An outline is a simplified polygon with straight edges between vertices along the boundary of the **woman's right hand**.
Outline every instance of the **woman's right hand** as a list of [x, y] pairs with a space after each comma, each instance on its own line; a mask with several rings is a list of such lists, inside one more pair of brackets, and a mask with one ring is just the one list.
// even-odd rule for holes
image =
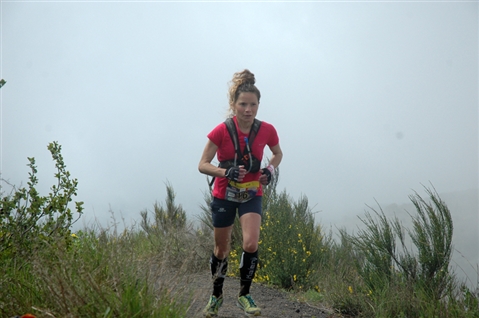
[[248, 172], [247, 171], [242, 164], [241, 166], [229, 167], [231, 168], [226, 169], [225, 173], [225, 177], [229, 179], [230, 180], [237, 182], [241, 182], [246, 174]]

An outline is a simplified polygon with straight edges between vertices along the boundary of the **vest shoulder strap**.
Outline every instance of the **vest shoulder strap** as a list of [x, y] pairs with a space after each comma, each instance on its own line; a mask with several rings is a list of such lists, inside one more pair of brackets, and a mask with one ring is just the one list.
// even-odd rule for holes
[[229, 134], [233, 143], [235, 151], [238, 155], [240, 158], [241, 156], [241, 152], [239, 149], [239, 139], [237, 131], [236, 126], [233, 119], [231, 118], [227, 118], [224, 123], [226, 126]]
[[255, 138], [259, 130], [261, 125], [261, 121], [256, 119], [255, 118], [253, 125], [251, 129], [250, 134], [248, 140], [249, 138], [249, 143], [252, 145]]
[[[224, 122], [226, 126], [232, 140], [236, 153], [238, 153], [239, 157], [241, 157], [242, 156], [241, 151], [239, 145], [239, 139], [235, 123], [234, 122], [233, 118], [227, 118]], [[261, 121], [257, 119], [254, 119], [253, 125], [252, 125], [248, 139], [249, 144], [252, 145], [255, 138], [259, 130], [261, 125]]]

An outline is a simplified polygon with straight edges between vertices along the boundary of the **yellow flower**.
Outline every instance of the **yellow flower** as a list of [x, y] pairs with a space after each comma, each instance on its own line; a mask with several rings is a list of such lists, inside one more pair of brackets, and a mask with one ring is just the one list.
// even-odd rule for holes
[[296, 273], [293, 277], [293, 280], [296, 281], [297, 280], [297, 276]]
[[353, 293], [353, 289], [352, 286], [349, 286], [348, 289], [351, 294]]
[[78, 238], [76, 234], [74, 232], [73, 234], [72, 232], [71, 237], [76, 238]]

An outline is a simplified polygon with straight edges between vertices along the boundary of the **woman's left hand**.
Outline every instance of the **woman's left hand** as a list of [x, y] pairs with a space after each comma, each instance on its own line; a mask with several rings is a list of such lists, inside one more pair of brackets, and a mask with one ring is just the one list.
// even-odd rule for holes
[[259, 179], [259, 181], [262, 185], [266, 186], [267, 185], [271, 182], [272, 176], [272, 172], [274, 171], [274, 167], [272, 165], [268, 165], [268, 167], [261, 169], [261, 175]]
[[264, 186], [268, 185], [269, 183], [268, 178], [266, 174], [261, 174], [260, 179], [259, 177], [259, 182]]

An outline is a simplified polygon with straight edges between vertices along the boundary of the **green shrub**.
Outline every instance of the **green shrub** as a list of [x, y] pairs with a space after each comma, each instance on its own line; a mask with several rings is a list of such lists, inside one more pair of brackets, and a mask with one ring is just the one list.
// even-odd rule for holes
[[154, 213], [154, 221], [151, 225], [148, 216], [148, 211], [146, 210], [140, 213], [142, 218], [141, 225], [143, 229], [147, 232], [161, 231], [165, 234], [170, 234], [168, 233], [184, 229], [186, 225], [186, 213], [180, 204], [176, 204], [175, 199], [176, 195], [172, 186], [168, 183], [166, 184], [167, 196], [165, 200], [166, 207], [155, 201], [153, 215]]
[[[30, 169], [28, 187], [17, 189], [13, 186], [10, 194], [2, 196], [0, 204], [0, 292], [0, 317], [9, 317], [31, 312], [41, 317], [185, 317], [188, 300], [183, 286], [177, 286], [179, 271], [172, 275], [162, 258], [170, 259], [168, 249], [158, 250], [143, 230], [127, 229], [118, 234], [116, 227], [112, 230], [85, 230], [71, 234], [71, 226], [76, 220], [68, 205], [76, 194], [77, 180], [70, 177], [61, 155], [61, 147], [55, 142], [48, 146], [55, 163], [57, 184], [51, 187], [51, 193], [41, 197], [36, 188], [38, 181], [34, 158], [28, 158]], [[176, 221], [163, 220], [163, 230], [180, 235], [176, 230], [184, 228], [186, 217], [182, 209], [175, 209]], [[191, 244], [178, 240], [178, 249], [191, 251]], [[76, 202], [78, 217], [82, 214], [82, 202]], [[172, 206], [174, 197], [171, 189], [169, 196]]]
[[[416, 208], [417, 216], [411, 216], [413, 223], [413, 229], [406, 231], [396, 217], [391, 221], [385, 216], [383, 211], [378, 212], [374, 210], [376, 218], [367, 213], [364, 219], [360, 218], [365, 225], [365, 229], [360, 229], [357, 236], [350, 236], [349, 239], [357, 249], [357, 253], [362, 256], [356, 258], [355, 264], [358, 273], [364, 282], [365, 293], [370, 291], [377, 312], [381, 312], [386, 316], [420, 317], [422, 309], [433, 307], [424, 304], [432, 304], [439, 309], [445, 296], [450, 295], [454, 288], [453, 277], [449, 271], [452, 249], [452, 238], [453, 226], [450, 212], [445, 203], [441, 200], [436, 192], [426, 189], [431, 201], [427, 202], [417, 194], [409, 197]], [[410, 241], [414, 244], [416, 250], [411, 250], [407, 247], [409, 242], [405, 232], [409, 234]], [[396, 301], [390, 300], [397, 297]]]
[[354, 263], [363, 258], [352, 243], [345, 229], [339, 229], [339, 241], [333, 240], [330, 233], [324, 247], [321, 261], [318, 265], [317, 275], [313, 277], [317, 285], [317, 288], [323, 296], [324, 305], [326, 304], [335, 311], [345, 315], [354, 316], [360, 315], [364, 311], [364, 307], [369, 307], [368, 303], [371, 301], [372, 292], [366, 288], [362, 279], [358, 274]]
[[76, 234], [72, 247], [67, 251], [56, 248], [54, 256], [48, 260], [40, 258], [34, 261], [34, 272], [39, 279], [37, 283], [36, 290], [43, 292], [42, 302], [45, 307], [44, 313], [48, 312], [58, 317], [177, 317], [186, 313], [186, 306], [174, 300], [178, 297], [170, 292], [174, 284], [167, 284], [159, 280], [164, 270], [162, 263], [158, 263], [151, 247], [144, 245], [149, 243], [143, 232], [132, 229], [126, 230], [119, 234], [102, 229], [81, 231]]
[[146, 210], [140, 212], [141, 218], [140, 225], [156, 256], [161, 258], [172, 268], [179, 268], [187, 265], [191, 271], [195, 271], [201, 268], [205, 268], [208, 264], [206, 260], [210, 257], [211, 250], [204, 245], [212, 245], [212, 241], [210, 233], [204, 233], [204, 231], [195, 229], [193, 225], [189, 224], [186, 219], [186, 213], [182, 206], [175, 202], [175, 193], [173, 188], [170, 184], [166, 184], [167, 195], [165, 200], [166, 208], [156, 201], [153, 207], [153, 218], [149, 218], [150, 211]]
[[[75, 209], [78, 215], [74, 221], [75, 214], [68, 206], [73, 197], [77, 195], [77, 180], [72, 178], [67, 170], [61, 154], [61, 147], [56, 141], [47, 145], [55, 164], [56, 169], [55, 178], [58, 184], [51, 186], [51, 192], [46, 196], [41, 196], [36, 189], [38, 182], [37, 175], [37, 169], [34, 158], [28, 158], [30, 168], [28, 186], [17, 189], [13, 186], [10, 194], [2, 196], [0, 203], [0, 266], [4, 265], [19, 267], [23, 266], [34, 253], [43, 244], [48, 244], [60, 238], [68, 243], [71, 241], [70, 232], [71, 225], [81, 216], [83, 208], [83, 202], [75, 202]], [[4, 179], [0, 181], [7, 183]]]
[[256, 280], [274, 284], [286, 288], [308, 289], [314, 288], [316, 284], [311, 279], [316, 273], [325, 248], [323, 237], [320, 227], [315, 224], [314, 215], [310, 208], [306, 197], [302, 197], [296, 201], [292, 200], [285, 191], [279, 194], [271, 190], [265, 193], [264, 200], [265, 204], [263, 212], [263, 219], [261, 228], [260, 249], [260, 261]]

